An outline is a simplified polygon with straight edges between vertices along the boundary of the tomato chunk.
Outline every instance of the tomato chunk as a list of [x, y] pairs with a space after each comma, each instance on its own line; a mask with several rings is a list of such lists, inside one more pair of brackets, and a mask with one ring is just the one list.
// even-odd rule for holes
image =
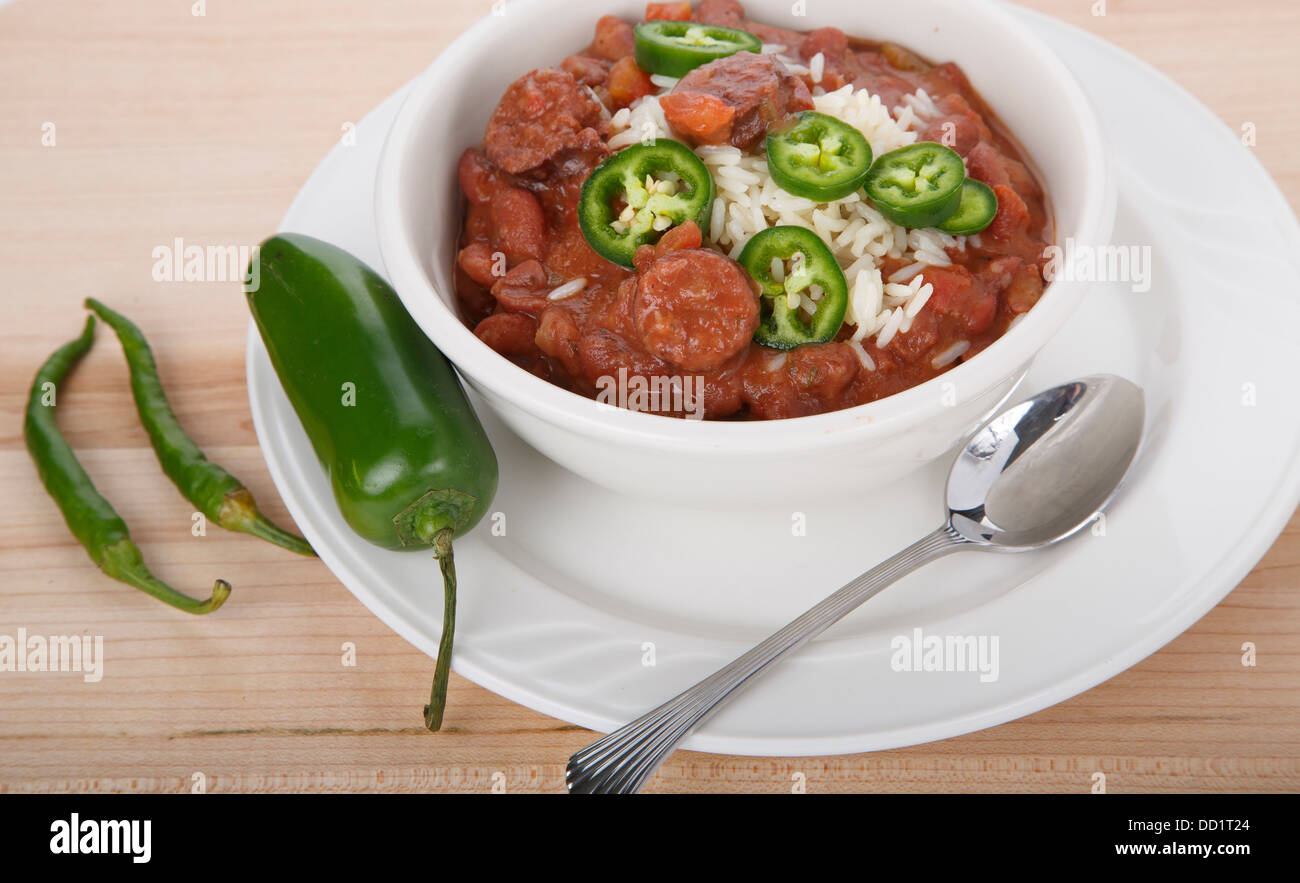
[[691, 6], [689, 2], [670, 2], [666, 3], [652, 2], [647, 4], [645, 14], [645, 21], [663, 20], [680, 21], [689, 21], [691, 16]]
[[700, 143], [716, 144], [723, 143], [729, 139], [736, 112], [735, 108], [716, 96], [705, 93], [686, 92], [665, 94], [659, 101], [668, 124], [677, 132]]
[[966, 268], [959, 266], [939, 268], [927, 268], [924, 272], [924, 280], [933, 286], [933, 293], [926, 307], [959, 322], [967, 333], [977, 335], [989, 330], [995, 318], [998, 304], [997, 296], [980, 284]]
[[1003, 239], [1009, 238], [1018, 232], [1023, 232], [1027, 230], [1029, 222], [1028, 208], [1019, 195], [1008, 186], [1000, 185], [993, 188], [998, 198], [999, 208], [998, 212], [989, 228], [989, 232], [992, 236]]
[[634, 257], [634, 264], [638, 271], [643, 272], [659, 258], [673, 251], [697, 249], [701, 248], [703, 239], [699, 226], [692, 220], [668, 230], [655, 245], [640, 246]]
[[633, 57], [627, 56], [615, 63], [609, 74], [608, 87], [610, 98], [617, 107], [626, 107], [639, 99], [655, 91], [655, 87], [648, 74], [638, 67]]

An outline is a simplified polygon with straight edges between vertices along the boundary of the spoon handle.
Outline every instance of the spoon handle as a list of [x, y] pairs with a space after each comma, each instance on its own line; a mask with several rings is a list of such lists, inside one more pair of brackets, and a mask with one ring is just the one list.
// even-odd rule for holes
[[725, 667], [642, 717], [573, 754], [566, 769], [567, 786], [572, 793], [635, 793], [685, 735], [722, 704], [742, 685], [790, 652], [796, 650], [888, 586], [922, 566], [970, 543], [947, 524], [847, 584]]

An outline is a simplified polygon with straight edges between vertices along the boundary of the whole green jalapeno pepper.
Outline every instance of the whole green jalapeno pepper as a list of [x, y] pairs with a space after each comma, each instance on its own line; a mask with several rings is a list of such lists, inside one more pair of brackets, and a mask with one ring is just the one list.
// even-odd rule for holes
[[43, 484], [61, 511], [70, 530], [86, 550], [90, 558], [106, 575], [135, 587], [176, 608], [192, 614], [206, 614], [218, 609], [230, 595], [230, 584], [221, 579], [216, 581], [210, 598], [205, 601], [193, 599], [157, 579], [145, 566], [140, 550], [130, 539], [127, 526], [109, 502], [99, 493], [58, 428], [55, 414], [59, 384], [93, 345], [95, 318], [89, 315], [81, 336], [54, 352], [37, 373], [30, 392], [24, 425], [25, 442]]
[[425, 724], [432, 731], [441, 727], [453, 642], [456, 587], [452, 540], [470, 530], [485, 514], [497, 488], [498, 468], [494, 452], [450, 364], [408, 315], [392, 288], [369, 267], [344, 250], [308, 236], [284, 233], [261, 244], [261, 287], [247, 293], [248, 305], [282, 386], [330, 480], [337, 505], [351, 529], [370, 542], [391, 549], [432, 549], [439, 561], [444, 581], [444, 621], [430, 701], [425, 708]]
[[141, 421], [164, 471], [186, 498], [196, 505], [207, 519], [228, 530], [244, 532], [303, 555], [315, 555], [307, 541], [278, 527], [259, 511], [252, 496], [238, 479], [208, 459], [183, 430], [167, 400], [150, 346], [138, 327], [125, 317], [92, 298], [84, 304], [117, 333], [128, 363], [131, 387]]

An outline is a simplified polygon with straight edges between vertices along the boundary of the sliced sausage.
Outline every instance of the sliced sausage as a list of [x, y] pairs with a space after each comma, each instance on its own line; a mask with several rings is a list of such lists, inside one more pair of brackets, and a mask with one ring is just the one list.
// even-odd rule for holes
[[488, 159], [503, 171], [517, 175], [531, 174], [574, 151], [604, 151], [603, 137], [608, 128], [604, 109], [569, 72], [556, 70], [535, 70], [515, 81], [506, 91], [492, 116], [486, 131], [485, 146]]
[[[704, 375], [684, 374], [665, 362], [642, 350], [615, 332], [602, 328], [587, 330], [579, 342], [578, 349], [583, 376], [601, 392], [611, 397], [610, 404], [625, 404], [635, 410], [647, 410], [667, 416], [684, 417], [701, 415], [708, 419], [719, 419], [733, 415], [743, 406], [739, 372]], [[646, 398], [634, 403], [633, 398], [638, 391]]]
[[661, 99], [661, 106], [670, 125], [677, 129], [676, 117], [680, 119], [687, 108], [685, 96], [713, 96], [735, 112], [729, 125], [720, 126], [705, 139], [685, 128], [682, 133], [701, 143], [722, 143], [728, 141], [743, 150], [751, 150], [765, 136], [769, 127], [785, 121], [791, 114], [813, 108], [811, 95], [805, 83], [794, 75], [776, 58], [747, 52], [742, 52], [699, 66], [681, 79], [670, 95]]
[[750, 278], [740, 266], [717, 252], [701, 249], [673, 251], [654, 262], [638, 278], [632, 310], [632, 319], [644, 348], [660, 359], [686, 371], [713, 371], [747, 348], [759, 322], [759, 305], [757, 293]]

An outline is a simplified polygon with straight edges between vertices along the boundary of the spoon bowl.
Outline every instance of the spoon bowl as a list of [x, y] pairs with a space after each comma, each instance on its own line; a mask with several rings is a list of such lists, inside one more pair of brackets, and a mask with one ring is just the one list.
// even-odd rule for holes
[[1002, 551], [1025, 551], [1064, 540], [1085, 527], [1113, 499], [1139, 450], [1145, 419], [1143, 390], [1127, 380], [1111, 375], [1095, 375], [1050, 389], [1005, 411], [981, 428], [964, 447], [950, 470], [946, 494], [950, 526], [968, 542]]
[[1004, 552], [1024, 552], [1056, 544], [1079, 532], [1112, 500], [1140, 449], [1145, 417], [1143, 392], [1131, 382], [1111, 375], [1095, 375], [1050, 389], [997, 415], [972, 436], [953, 463], [946, 491], [947, 518], [943, 526], [841, 588], [724, 668], [633, 722], [571, 756], [565, 781], [573, 793], [627, 793], [636, 791], [689, 732], [745, 684], [907, 574], [932, 561], [962, 549], [975, 548]]

